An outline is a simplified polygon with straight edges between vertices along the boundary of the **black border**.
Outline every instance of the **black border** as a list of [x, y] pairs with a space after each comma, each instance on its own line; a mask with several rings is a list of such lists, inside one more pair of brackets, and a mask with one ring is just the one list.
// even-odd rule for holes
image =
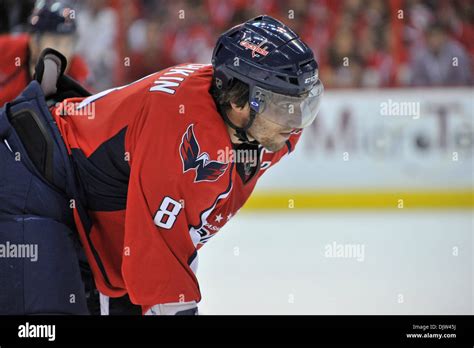
[[[20, 346], [28, 346], [43, 347], [75, 344], [86, 347], [92, 344], [139, 346], [145, 344], [156, 346], [183, 344], [191, 347], [197, 344], [216, 345], [239, 344], [239, 346], [256, 345], [282, 345], [290, 347], [301, 345], [314, 347], [324, 345], [364, 346], [373, 345], [379, 346], [474, 347], [474, 316], [289, 316], [222, 316], [202, 315], [195, 316], [0, 316], [0, 348], [6, 348]], [[56, 338], [52, 343], [45, 338], [18, 338], [18, 326], [26, 323], [35, 324], [55, 324]], [[410, 339], [406, 337], [407, 333], [456, 333], [456, 338], [448, 338], [436, 339], [432, 338]], [[456, 325], [456, 330], [451, 329], [422, 331], [413, 329], [413, 324], [422, 325]]]

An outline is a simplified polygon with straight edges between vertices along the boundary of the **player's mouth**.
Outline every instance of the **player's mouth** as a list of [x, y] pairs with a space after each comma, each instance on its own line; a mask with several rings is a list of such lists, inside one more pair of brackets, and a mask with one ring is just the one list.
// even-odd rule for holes
[[286, 138], [289, 138], [292, 132], [293, 131], [289, 131], [287, 132], [280, 132], [279, 134]]

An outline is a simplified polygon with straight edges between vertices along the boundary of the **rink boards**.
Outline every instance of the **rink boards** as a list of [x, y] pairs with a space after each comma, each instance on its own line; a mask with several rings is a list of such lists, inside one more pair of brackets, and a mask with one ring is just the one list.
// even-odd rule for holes
[[303, 209], [348, 208], [474, 208], [473, 182], [474, 178], [473, 156], [474, 148], [474, 119], [473, 90], [468, 88], [435, 89], [333, 90], [325, 93], [321, 110], [314, 124], [304, 131], [301, 139], [294, 152], [264, 174], [245, 209]]

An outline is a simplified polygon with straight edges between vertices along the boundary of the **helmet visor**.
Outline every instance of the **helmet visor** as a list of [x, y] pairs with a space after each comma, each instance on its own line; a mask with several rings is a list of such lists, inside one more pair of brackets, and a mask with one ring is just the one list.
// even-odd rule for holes
[[314, 87], [306, 94], [298, 97], [285, 95], [273, 92], [256, 86], [253, 91], [250, 105], [261, 117], [285, 127], [294, 128], [303, 128], [309, 126], [315, 119], [319, 110], [321, 99], [324, 89], [322, 82], [318, 80]]

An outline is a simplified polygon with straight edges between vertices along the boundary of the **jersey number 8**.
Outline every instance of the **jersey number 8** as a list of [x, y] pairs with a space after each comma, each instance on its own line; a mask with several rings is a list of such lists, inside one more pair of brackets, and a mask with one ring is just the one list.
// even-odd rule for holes
[[[154, 218], [154, 223], [159, 227], [166, 229], [170, 229], [172, 228], [177, 216], [182, 208], [182, 204], [179, 202], [167, 196], [163, 200], [158, 211], [157, 212]], [[167, 209], [171, 206], [171, 210]]]

